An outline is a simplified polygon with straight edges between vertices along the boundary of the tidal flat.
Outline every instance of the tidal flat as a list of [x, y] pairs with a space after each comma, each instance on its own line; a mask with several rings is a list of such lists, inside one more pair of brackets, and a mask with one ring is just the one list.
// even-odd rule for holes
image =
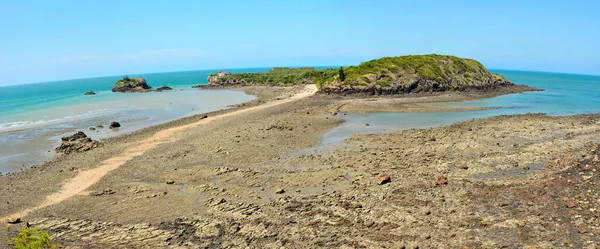
[[[345, 105], [347, 100], [334, 96], [309, 94], [310, 89], [300, 87], [249, 87], [238, 89], [257, 96], [256, 100], [229, 109], [190, 117], [104, 140], [98, 148], [85, 152], [57, 156], [44, 165], [1, 177], [0, 214], [4, 220], [19, 218], [20, 224], [2, 223], [1, 239], [12, 237], [24, 223], [46, 230], [54, 242], [73, 248], [153, 247], [296, 248], [334, 247], [349, 248], [446, 248], [514, 247], [557, 248], [572, 246], [578, 248], [599, 243], [597, 223], [599, 200], [597, 180], [600, 115], [552, 116], [541, 114], [505, 115], [467, 121], [431, 128], [416, 128], [376, 134], [361, 134], [349, 137], [327, 150], [314, 150], [323, 142], [325, 134], [342, 125], [354, 106], [373, 101], [369, 98], [351, 100], [355, 105]], [[118, 166], [96, 179], [87, 189], [66, 193], [64, 188], [70, 181], [111, 163]], [[411, 108], [415, 105], [430, 106], [421, 97], [397, 100]], [[53, 197], [69, 197], [45, 206]], [[464, 96], [453, 96], [450, 100], [464, 100]]]

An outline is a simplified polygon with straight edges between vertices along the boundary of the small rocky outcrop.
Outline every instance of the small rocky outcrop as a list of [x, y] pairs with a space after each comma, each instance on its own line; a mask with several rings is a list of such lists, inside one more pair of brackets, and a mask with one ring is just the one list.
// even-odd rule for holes
[[109, 129], [112, 129], [121, 127], [120, 123], [115, 121], [111, 122], [111, 123], [109, 127]]
[[155, 90], [156, 92], [160, 92], [164, 91], [173, 90], [171, 87], [167, 86], [163, 86], [161, 87], [160, 87]]
[[85, 95], [96, 95], [96, 93], [92, 91], [89, 91], [84, 94]]
[[81, 152], [88, 151], [92, 149], [97, 148], [100, 144], [99, 142], [90, 138], [82, 131], [78, 131], [78, 132], [70, 136], [66, 136], [62, 138], [62, 143], [55, 150], [62, 153], [67, 154], [75, 152]]
[[124, 78], [116, 82], [112, 89], [112, 92], [147, 92], [151, 91], [152, 87], [147, 84], [145, 79], [141, 77], [135, 78], [130, 78], [126, 76]]
[[208, 86], [218, 86], [223, 84], [227, 76], [231, 76], [232, 74], [229, 72], [223, 72], [223, 71], [209, 76], [207, 80], [208, 82]]

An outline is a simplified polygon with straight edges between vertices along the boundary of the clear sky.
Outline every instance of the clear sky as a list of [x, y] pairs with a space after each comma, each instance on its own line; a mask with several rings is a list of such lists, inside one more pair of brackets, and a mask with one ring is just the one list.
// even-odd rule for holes
[[0, 85], [4, 85], [101, 76], [191, 70], [248, 67], [353, 65], [363, 61], [385, 56], [434, 53], [447, 54], [477, 59], [489, 68], [546, 71], [600, 75], [600, 0], [557, 0], [423, 0], [419, 1], [383, 0], [285, 0], [227, 1], [81, 0], [0, 0]]

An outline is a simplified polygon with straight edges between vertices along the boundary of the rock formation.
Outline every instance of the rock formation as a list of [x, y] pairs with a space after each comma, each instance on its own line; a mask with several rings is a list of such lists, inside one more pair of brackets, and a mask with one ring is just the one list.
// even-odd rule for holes
[[135, 78], [128, 78], [127, 76], [122, 79], [116, 82], [112, 89], [112, 92], [148, 92], [148, 91], [153, 88], [147, 84], [145, 79], [141, 77]]
[[84, 94], [85, 95], [96, 95], [96, 93], [92, 91], [89, 91]]
[[81, 152], [88, 151], [92, 149], [96, 148], [101, 144], [97, 141], [93, 140], [87, 136], [84, 132], [80, 131], [70, 136], [62, 137], [62, 143], [55, 150], [61, 153], [68, 154], [74, 152]]
[[173, 90], [171, 87], [167, 86], [163, 86], [158, 88], [154, 91], [159, 92], [164, 91]]
[[223, 72], [223, 71], [209, 76], [207, 80], [208, 80], [208, 85], [211, 86], [217, 86], [223, 84], [224, 80], [223, 79], [228, 76], [229, 76], [233, 75], [229, 72]]
[[115, 121], [111, 122], [111, 123], [109, 127], [109, 129], [117, 128], [121, 127], [120, 123]]

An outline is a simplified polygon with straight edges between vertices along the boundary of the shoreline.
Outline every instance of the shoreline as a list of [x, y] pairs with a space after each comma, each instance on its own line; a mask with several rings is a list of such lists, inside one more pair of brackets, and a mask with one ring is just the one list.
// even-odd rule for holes
[[[410, 245], [417, 244], [421, 247], [439, 246], [448, 241], [454, 246], [466, 245], [476, 247], [488, 243], [499, 245], [507, 234], [497, 232], [503, 221], [528, 220], [526, 225], [538, 230], [534, 213], [547, 205], [541, 195], [527, 197], [519, 187], [525, 184], [533, 191], [561, 191], [558, 196], [567, 196], [578, 188], [539, 188], [546, 182], [562, 181], [557, 186], [563, 186], [569, 170], [581, 169], [570, 167], [575, 154], [589, 153], [588, 144], [600, 130], [600, 115], [550, 116], [533, 114], [502, 116], [474, 120], [428, 129], [412, 129], [383, 134], [356, 135], [344, 140], [349, 145], [322, 153], [293, 153], [316, 147], [325, 133], [344, 121], [334, 114], [346, 102], [340, 98], [318, 95], [231, 116], [199, 126], [191, 125], [202, 120], [203, 115], [188, 117], [104, 140], [105, 145], [88, 152], [58, 157], [41, 167], [0, 177], [0, 184], [7, 186], [6, 195], [0, 196], [0, 214], [27, 209], [56, 192], [59, 186], [112, 160], [120, 165], [69, 199], [37, 210], [21, 219], [49, 232], [55, 242], [73, 246], [84, 245], [94, 248], [112, 247], [119, 236], [128, 236], [127, 247], [150, 246], [160, 248], [175, 246], [206, 246], [213, 243], [228, 247], [285, 245], [289, 247], [376, 246]], [[237, 111], [290, 98], [290, 88], [258, 88], [247, 91], [264, 91], [263, 98], [236, 106]], [[504, 213], [493, 212], [493, 205], [516, 192], [521, 197], [512, 201], [531, 201], [533, 211], [517, 212], [502, 205]], [[543, 233], [524, 242], [509, 236], [511, 245], [538, 245], [552, 234]], [[380, 185], [376, 180], [382, 173], [390, 175], [392, 180]], [[229, 109], [206, 114], [211, 117], [236, 111]], [[469, 190], [477, 188], [489, 195], [486, 199]], [[177, 135], [166, 131], [188, 126]], [[563, 214], [565, 222], [549, 221], [550, 225], [568, 225]], [[440, 175], [446, 178], [446, 183], [436, 184]], [[469, 239], [470, 231], [478, 233], [477, 237]], [[347, 234], [347, 237], [336, 237], [331, 234]], [[478, 225], [484, 219], [487, 226]], [[461, 169], [464, 162], [469, 169]], [[585, 233], [581, 239], [590, 239]], [[7, 232], [2, 238], [13, 235]]]
[[[106, 103], [98, 106], [99, 110], [107, 106], [114, 106], [118, 103], [125, 103], [131, 100], [133, 104], [129, 106], [122, 106], [122, 109], [109, 110], [107, 115], [105, 111], [96, 116], [62, 120], [46, 123], [0, 131], [0, 139], [7, 143], [0, 147], [2, 161], [4, 166], [0, 168], [1, 173], [18, 171], [24, 167], [38, 166], [51, 159], [47, 152], [53, 151], [56, 146], [60, 145], [60, 138], [71, 134], [77, 131], [83, 131], [93, 139], [98, 140], [116, 136], [159, 124], [174, 121], [178, 119], [207, 112], [231, 108], [227, 105], [240, 103], [254, 99], [256, 97], [233, 91], [228, 91], [221, 93], [212, 93], [205, 91], [200, 91], [190, 88], [184, 94], [179, 91], [174, 91], [154, 96], [142, 95], [135, 96], [131, 99], [123, 94], [105, 99], [97, 103]], [[118, 129], [107, 129], [111, 121], [120, 121], [124, 126]], [[9, 157], [15, 151], [27, 152], [32, 156], [22, 157]], [[85, 110], [87, 106], [83, 108], [79, 107], [57, 109], [57, 113], [70, 110]], [[146, 101], [153, 98], [161, 98], [151, 103]], [[105, 128], [96, 128], [102, 124]], [[181, 96], [179, 101], [174, 96]], [[194, 104], [185, 100], [195, 101]]]
[[207, 124], [215, 120], [237, 115], [241, 113], [267, 108], [299, 99], [310, 96], [316, 92], [316, 87], [313, 91], [309, 86], [301, 91], [303, 92], [290, 97], [290, 98], [261, 105], [236, 110], [213, 116], [203, 116], [197, 121], [185, 125], [164, 129], [141, 141], [138, 146], [124, 151], [122, 156], [110, 158], [104, 161], [97, 167], [89, 170], [81, 171], [75, 170], [78, 174], [69, 180], [62, 186], [60, 191], [50, 196], [39, 205], [29, 209], [0, 218], [0, 222], [5, 222], [12, 219], [20, 218], [40, 209], [57, 204], [79, 194], [87, 189], [94, 184], [111, 171], [116, 169], [128, 161], [151, 149], [157, 145], [169, 141], [162, 141], [179, 132], [197, 126]]

